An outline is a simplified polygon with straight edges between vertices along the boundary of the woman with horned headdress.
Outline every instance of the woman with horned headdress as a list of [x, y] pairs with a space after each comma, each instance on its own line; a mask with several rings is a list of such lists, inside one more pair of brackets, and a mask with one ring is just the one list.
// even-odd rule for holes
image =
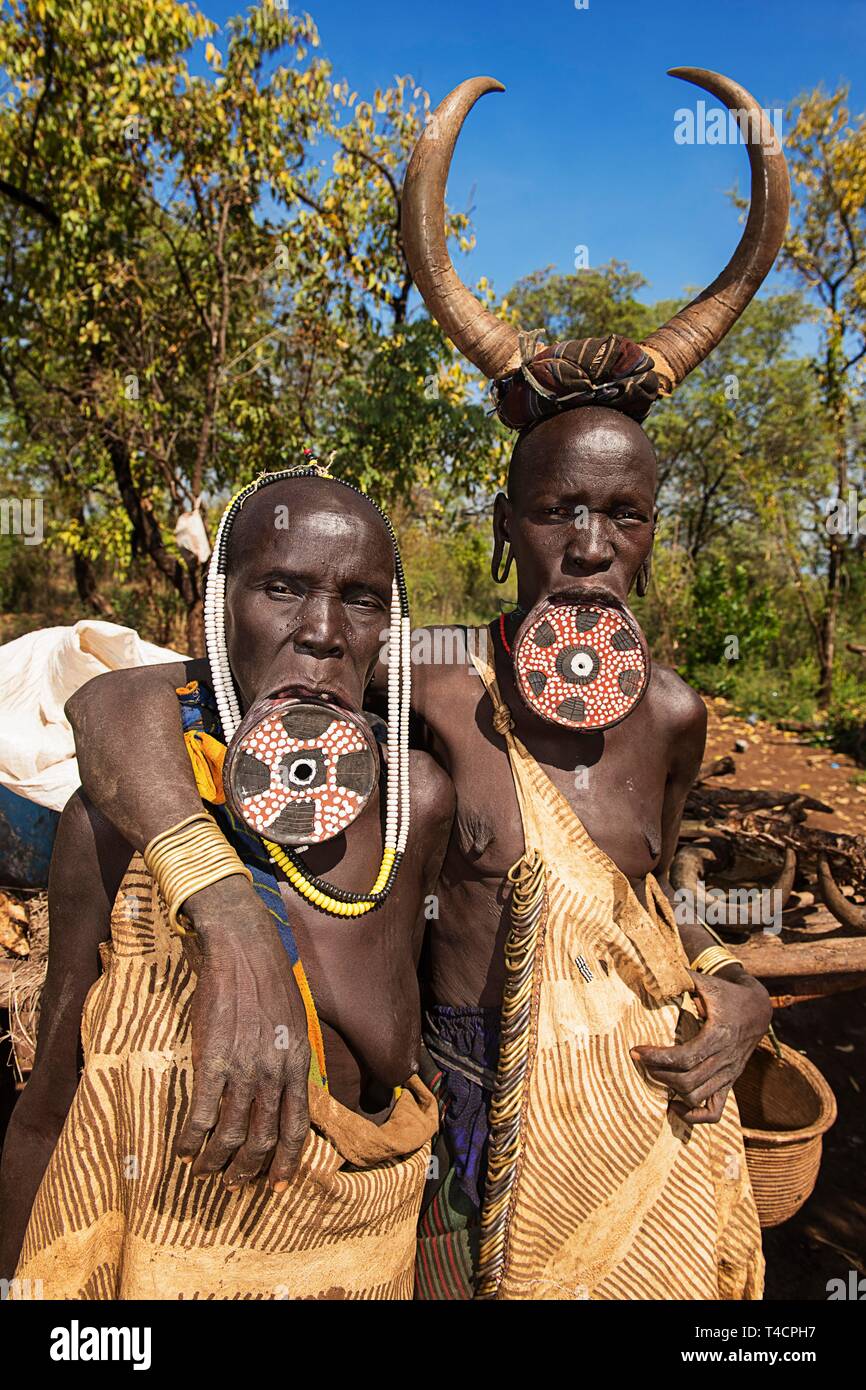
[[[706, 715], [702, 701], [674, 673], [653, 663], [626, 599], [646, 586], [654, 531], [655, 456], [639, 421], [714, 349], [741, 314], [773, 264], [785, 230], [789, 193], [785, 162], [773, 130], [748, 92], [717, 73], [675, 70], [739, 113], [752, 169], [752, 207], [739, 248], [713, 284], [641, 345], [614, 335], [553, 345], [520, 335], [480, 305], [455, 275], [444, 240], [444, 191], [456, 137], [475, 100], [501, 85], [486, 77], [464, 82], [439, 107], [415, 149], [404, 188], [402, 233], [407, 259], [428, 309], [459, 349], [491, 379], [499, 417], [518, 433], [506, 490], [495, 503], [493, 574], [500, 581], [517, 565], [517, 610], [468, 639], [463, 629], [433, 634], [462, 637], [463, 660], [437, 661], [443, 641], [413, 671], [412, 705], [424, 739], [455, 783], [457, 812], [431, 921], [423, 1030], [443, 1113], [440, 1182], [431, 1184], [420, 1228], [417, 1293], [431, 1298], [756, 1298], [761, 1294], [763, 1263], [732, 1086], [770, 1021], [767, 992], [696, 922], [676, 924], [667, 881], [685, 799], [702, 760]], [[197, 793], [172, 725], [175, 671], [150, 668], [101, 677], [73, 701], [84, 785], [101, 809], [140, 844], [193, 809]], [[147, 732], [133, 761], [112, 732], [110, 714], [123, 701]], [[220, 1049], [219, 1019], [198, 1022], [209, 1049]], [[256, 932], [244, 937], [245, 968], [256, 970]], [[222, 954], [232, 946], [212, 915], [208, 927]], [[255, 1054], [254, 1012], [245, 1022], [248, 1053]], [[162, 773], [155, 777], [147, 752], [158, 749]], [[263, 997], [276, 986], [261, 967]], [[384, 664], [372, 682], [387, 689]]]

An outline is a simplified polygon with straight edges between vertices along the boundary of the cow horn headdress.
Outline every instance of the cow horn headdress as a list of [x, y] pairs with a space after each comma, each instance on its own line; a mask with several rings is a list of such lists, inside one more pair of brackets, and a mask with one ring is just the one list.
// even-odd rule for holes
[[746, 141], [751, 170], [751, 201], [748, 219], [737, 249], [717, 279], [640, 345], [619, 335], [541, 346], [537, 334], [522, 334], [488, 310], [461, 281], [453, 267], [446, 244], [444, 204], [446, 182], [456, 141], [466, 117], [481, 95], [505, 88], [492, 77], [477, 77], [461, 83], [438, 107], [415, 147], [406, 175], [402, 200], [402, 240], [409, 267], [429, 311], [458, 349], [492, 381], [499, 416], [516, 429], [561, 409], [589, 403], [609, 405], [641, 420], [659, 396], [669, 394], [721, 341], [741, 315], [773, 265], [785, 233], [791, 192], [786, 162], [774, 128], [751, 94], [730, 78], [699, 68], [674, 68], [669, 73], [704, 89], [735, 113]]

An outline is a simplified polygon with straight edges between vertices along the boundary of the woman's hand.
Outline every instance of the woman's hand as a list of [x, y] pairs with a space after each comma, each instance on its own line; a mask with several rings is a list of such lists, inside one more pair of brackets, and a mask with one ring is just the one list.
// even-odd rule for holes
[[724, 977], [690, 972], [704, 1017], [700, 1030], [687, 1042], [667, 1048], [640, 1045], [632, 1050], [632, 1057], [643, 1064], [651, 1079], [669, 1088], [672, 1094], [671, 1109], [689, 1124], [715, 1123], [720, 1120], [730, 1088], [739, 1077], [754, 1049], [765, 1035], [772, 1019], [770, 998], [763, 986], [738, 964], [725, 968]]
[[191, 939], [198, 976], [191, 1012], [194, 1077], [190, 1108], [176, 1150], [200, 1178], [226, 1168], [224, 1183], [232, 1189], [267, 1170], [270, 1187], [282, 1192], [297, 1166], [309, 1127], [307, 1090], [310, 1056], [305, 1009], [288, 958], [271, 917], [255, 890], [241, 876], [234, 876], [189, 897], [183, 908], [195, 926], [196, 937]]

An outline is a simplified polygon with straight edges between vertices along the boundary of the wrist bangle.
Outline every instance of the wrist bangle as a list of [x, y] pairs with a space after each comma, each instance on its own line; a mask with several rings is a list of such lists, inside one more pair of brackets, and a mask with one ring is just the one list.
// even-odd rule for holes
[[708, 975], [713, 975], [730, 965], [736, 965], [742, 967], [742, 962], [732, 955], [724, 948], [714, 944], [700, 952], [690, 964], [691, 970]]
[[184, 820], [153, 838], [146, 847], [143, 854], [145, 865], [155, 880], [167, 906], [170, 927], [178, 935], [190, 935], [192, 930], [187, 919], [181, 920], [180, 907], [191, 895], [227, 877], [239, 874], [244, 876], [252, 883], [252, 874], [223, 835], [213, 817], [206, 810]]

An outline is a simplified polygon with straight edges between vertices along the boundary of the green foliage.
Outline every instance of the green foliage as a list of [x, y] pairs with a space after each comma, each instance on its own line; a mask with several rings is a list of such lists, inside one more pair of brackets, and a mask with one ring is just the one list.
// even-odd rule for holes
[[[760, 661], [779, 635], [781, 624], [772, 593], [767, 586], [757, 585], [745, 564], [733, 562], [728, 556], [715, 555], [698, 567], [692, 587], [691, 630], [688, 639], [683, 644], [686, 655], [685, 671], [689, 679], [700, 667], [724, 661]], [[716, 693], [727, 694], [727, 690], [721, 689]]]
[[[747, 530], [750, 549], [770, 534], [774, 551], [781, 545], [780, 527], [770, 513], [781, 499], [793, 535], [814, 521], [814, 507], [831, 483], [829, 442], [822, 426], [814, 376], [809, 363], [791, 352], [795, 336], [810, 314], [798, 295], [782, 294], [754, 301], [719, 347], [648, 420], [648, 431], [657, 451], [659, 463], [659, 505], [675, 526], [675, 540], [694, 561], [712, 545], [729, 546]], [[656, 305], [659, 319], [673, 313], [675, 304]]]
[[461, 622], [470, 626], [488, 624], [501, 610], [501, 605], [513, 603], [516, 594], [514, 574], [506, 586], [497, 586], [490, 576], [490, 519], [486, 516], [471, 520], [445, 531], [419, 523], [400, 526], [401, 548], [412, 600], [414, 625]]
[[790, 666], [781, 668], [770, 662], [717, 663], [693, 668], [692, 679], [697, 687], [707, 695], [721, 695], [730, 700], [735, 710], [745, 716], [752, 714], [771, 722], [787, 720], [812, 724], [817, 715], [814, 661], [809, 656]]
[[552, 267], [534, 272], [520, 280], [507, 297], [506, 303], [524, 330], [543, 329], [543, 341], [600, 336], [611, 332], [620, 333], [639, 341], [655, 326], [652, 307], [638, 301], [634, 295], [647, 283], [642, 275], [629, 269], [625, 263], [612, 261], [608, 265], [565, 275], [556, 273]]
[[[113, 572], [172, 587], [190, 616], [189, 640], [200, 639], [201, 567], [174, 544], [174, 526], [182, 510], [204, 503], [205, 512], [260, 470], [298, 460], [302, 443], [338, 451], [346, 476], [365, 481], [388, 501], [411, 498], [419, 486], [446, 509], [456, 487], [468, 494], [489, 485], [500, 469], [494, 425], [470, 397], [473, 379], [427, 321], [407, 322], [411, 281], [399, 238], [399, 190], [405, 165], [429, 109], [428, 95], [404, 76], [362, 101], [320, 55], [314, 22], [266, 1], [218, 29], [179, 0], [90, 0], [82, 8], [56, 0], [9, 0], [0, 10], [0, 65], [10, 85], [0, 111], [0, 165], [13, 185], [48, 209], [48, 222], [13, 200], [0, 199], [0, 299], [7, 330], [0, 353], [0, 409], [9, 417], [5, 468], [38, 483], [51, 501], [50, 543], [75, 556], [83, 594], [94, 600], [96, 560], [110, 560]], [[191, 46], [205, 39], [209, 74], [198, 77], [187, 66]], [[447, 228], [460, 246], [470, 245], [466, 217], [456, 213]]]
[[847, 753], [862, 765], [866, 767], [866, 683], [863, 676], [861, 661], [860, 671], [838, 670], [835, 675], [833, 700], [827, 712], [826, 725], [826, 740], [828, 745], [839, 751]]
[[390, 336], [373, 339], [369, 355], [348, 367], [336, 383], [334, 416], [321, 437], [323, 450], [336, 449], [338, 471], [391, 507], [402, 501], [422, 510], [429, 521], [448, 522], [463, 505], [466, 498], [493, 484], [499, 471], [505, 468], [503, 438], [490, 423], [483, 405], [473, 400], [470, 381], [438, 327], [425, 316], [397, 328]]
[[[832, 443], [833, 487], [836, 502], [847, 499], [850, 485], [866, 486], [861, 444], [863, 375], [866, 364], [866, 115], [851, 117], [845, 87], [829, 95], [820, 89], [801, 97], [785, 142], [794, 192], [792, 222], [783, 253], [786, 262], [817, 303], [820, 339], [813, 366], [820, 401], [820, 427]], [[837, 640], [843, 615], [843, 596], [851, 562], [852, 540], [823, 528], [803, 559], [821, 575], [820, 604], [807, 612], [814, 637], [819, 674], [819, 697], [824, 708], [833, 706]], [[796, 541], [788, 537], [786, 544], [796, 564]]]
[[[46, 545], [30, 547], [0, 535], [0, 605], [41, 621], [67, 621], [91, 610], [136, 626], [148, 637], [193, 649], [200, 637], [201, 567], [177, 549], [173, 531], [180, 512], [200, 502], [209, 527], [227, 494], [262, 470], [297, 462], [304, 444], [335, 455], [335, 471], [366, 488], [394, 514], [413, 591], [415, 622], [487, 622], [510, 597], [489, 579], [489, 502], [504, 477], [511, 442], [489, 413], [479, 380], [414, 301], [399, 235], [399, 192], [407, 160], [430, 109], [429, 96], [407, 76], [371, 93], [356, 93], [321, 54], [314, 21], [265, 1], [218, 29], [191, 5], [175, 0], [0, 0], [0, 171], [31, 203], [0, 198], [0, 486], [6, 495], [44, 498]], [[863, 409], [858, 397], [866, 340], [866, 124], [848, 112], [845, 92], [804, 97], [786, 141], [798, 199], [785, 254], [801, 289], [756, 299], [718, 350], [647, 421], [659, 460], [659, 526], [650, 593], [637, 607], [656, 653], [709, 693], [724, 693], [746, 713], [811, 721], [824, 703], [826, 736], [863, 744], [863, 660], [845, 646], [866, 642], [866, 545], [860, 536], [827, 543], [826, 504], [852, 484], [863, 492]], [[522, 278], [501, 303], [483, 278], [477, 291], [500, 315], [551, 340], [619, 332], [640, 340], [679, 306], [643, 302], [641, 273], [616, 262], [565, 276], [547, 268]], [[799, 333], [817, 317], [822, 342], [814, 360], [802, 356]], [[473, 245], [466, 216], [450, 214], [447, 229], [455, 248]], [[205, 43], [207, 75], [190, 71], [191, 49]], [[739, 660], [725, 660], [725, 639], [739, 642]]]

